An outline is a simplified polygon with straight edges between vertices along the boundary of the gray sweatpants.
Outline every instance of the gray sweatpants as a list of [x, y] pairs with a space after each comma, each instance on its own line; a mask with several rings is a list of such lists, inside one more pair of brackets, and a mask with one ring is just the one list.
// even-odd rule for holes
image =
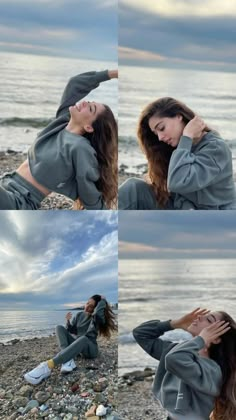
[[[119, 210], [161, 210], [158, 205], [155, 195], [151, 186], [141, 179], [132, 177], [127, 180], [120, 186], [119, 191]], [[171, 197], [165, 206], [164, 210], [173, 210], [173, 203]]]
[[0, 180], [0, 210], [37, 210], [40, 206], [42, 200], [46, 197], [40, 191], [22, 177], [16, 172], [12, 172], [3, 176]]
[[83, 336], [76, 338], [73, 337], [64, 326], [60, 325], [56, 327], [56, 334], [59, 346], [61, 350], [53, 359], [55, 365], [63, 364], [75, 357], [81, 354], [87, 358], [93, 358], [97, 357], [98, 353], [98, 347], [96, 342], [94, 342], [87, 337]]

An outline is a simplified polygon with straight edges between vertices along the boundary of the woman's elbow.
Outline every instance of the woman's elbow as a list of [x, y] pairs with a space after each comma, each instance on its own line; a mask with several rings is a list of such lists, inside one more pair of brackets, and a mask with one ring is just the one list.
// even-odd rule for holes
[[167, 371], [171, 373], [175, 373], [176, 367], [176, 354], [175, 356], [172, 352], [171, 354], [167, 354], [165, 357], [165, 367]]

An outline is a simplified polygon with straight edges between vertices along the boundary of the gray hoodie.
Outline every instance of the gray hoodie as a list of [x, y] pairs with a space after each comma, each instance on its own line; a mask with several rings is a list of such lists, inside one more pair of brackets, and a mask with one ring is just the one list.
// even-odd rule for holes
[[[174, 209], [187, 209], [187, 208], [207, 210], [216, 209], [222, 210], [227, 209], [232, 209], [236, 210], [236, 195], [233, 177], [232, 156], [230, 149], [224, 140], [215, 132], [211, 131], [206, 134], [198, 144], [193, 145], [192, 140], [186, 136], [182, 136], [177, 148], [172, 154], [169, 165], [167, 182], [168, 188], [174, 198]], [[188, 202], [188, 207], [185, 206]]]
[[98, 303], [92, 315], [87, 313], [83, 311], [79, 311], [73, 319], [71, 323], [69, 321], [67, 324], [67, 328], [69, 332], [77, 336], [81, 336], [85, 335], [92, 340], [96, 341], [98, 335], [99, 325], [104, 325], [106, 321], [104, 311], [106, 307], [107, 303], [105, 299], [101, 299]]
[[71, 133], [65, 129], [70, 119], [69, 107], [83, 98], [92, 90], [98, 87], [100, 82], [109, 80], [108, 71], [94, 72], [96, 71], [81, 74], [70, 79], [65, 89], [55, 118], [46, 128], [42, 130], [29, 150], [28, 157], [31, 173], [38, 183], [50, 190], [67, 196], [74, 200], [80, 198], [86, 209], [106, 209], [101, 192], [97, 188], [96, 183], [100, 177], [99, 168], [95, 149], [91, 145], [89, 141], [84, 137]]
[[213, 410], [215, 398], [219, 395], [222, 381], [222, 373], [219, 365], [211, 359], [199, 356], [198, 351], [205, 346], [204, 340], [198, 336], [189, 341], [179, 344], [175, 344], [169, 341], [165, 341], [159, 338], [164, 333], [172, 329], [169, 321], [161, 322], [157, 320], [153, 320], [142, 324], [133, 330], [133, 334], [135, 339], [142, 348], [151, 356], [160, 361], [155, 377], [153, 385], [153, 393], [174, 420], [208, 420], [211, 412]]

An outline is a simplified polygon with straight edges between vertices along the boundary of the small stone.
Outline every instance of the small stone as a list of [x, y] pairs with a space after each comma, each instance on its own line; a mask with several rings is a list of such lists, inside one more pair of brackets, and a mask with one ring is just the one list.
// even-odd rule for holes
[[32, 408], [33, 409], [29, 412], [32, 414], [38, 414], [38, 409], [39, 408], [36, 407]]
[[85, 413], [85, 417], [90, 417], [95, 416], [96, 412], [96, 405], [94, 405]]
[[16, 408], [25, 407], [28, 402], [28, 398], [24, 397], [19, 397], [15, 398], [12, 402], [13, 406]]
[[33, 387], [28, 385], [25, 385], [21, 387], [17, 393], [18, 394], [22, 396], [29, 397], [30, 397], [33, 391]]
[[66, 414], [63, 418], [63, 420], [72, 420], [73, 419], [73, 415], [70, 413]]
[[47, 392], [40, 391], [35, 394], [35, 399], [38, 399], [36, 400], [40, 403], [38, 404], [43, 404], [45, 402], [49, 399], [51, 395]]
[[22, 412], [23, 415], [30, 411], [34, 408], [39, 406], [39, 405], [38, 401], [34, 400], [29, 401], [28, 403]]
[[103, 403], [107, 400], [106, 399], [101, 393], [99, 393], [95, 395], [94, 400], [95, 403]]
[[101, 417], [106, 415], [107, 410], [102, 404], [98, 406], [96, 411], [96, 415]]
[[6, 393], [6, 391], [2, 388], [0, 388], [0, 397], [1, 399], [5, 397]]
[[99, 417], [97, 416], [93, 416], [88, 419], [90, 420], [99, 420]]
[[79, 391], [79, 387], [80, 388], [78, 383], [76, 383], [71, 386], [71, 390], [73, 393], [77, 391], [78, 389]]
[[84, 392], [79, 395], [84, 398], [85, 398], [89, 396], [89, 393], [88, 392]]

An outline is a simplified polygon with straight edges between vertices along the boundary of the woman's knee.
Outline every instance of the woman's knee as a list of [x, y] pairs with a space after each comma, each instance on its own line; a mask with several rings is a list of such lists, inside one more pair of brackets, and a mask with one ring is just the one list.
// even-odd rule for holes
[[57, 325], [55, 330], [56, 332], [56, 334], [67, 331], [65, 327], [61, 325]]

